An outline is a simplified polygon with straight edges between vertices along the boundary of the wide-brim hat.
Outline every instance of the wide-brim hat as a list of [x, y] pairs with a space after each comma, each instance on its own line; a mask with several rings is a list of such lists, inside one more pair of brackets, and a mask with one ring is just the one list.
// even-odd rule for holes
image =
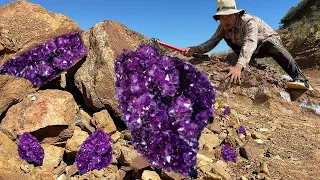
[[219, 20], [219, 16], [223, 15], [227, 15], [239, 13], [243, 13], [246, 11], [243, 9], [238, 10], [236, 4], [235, 0], [217, 0], [217, 11], [215, 15], [212, 17], [216, 20]]

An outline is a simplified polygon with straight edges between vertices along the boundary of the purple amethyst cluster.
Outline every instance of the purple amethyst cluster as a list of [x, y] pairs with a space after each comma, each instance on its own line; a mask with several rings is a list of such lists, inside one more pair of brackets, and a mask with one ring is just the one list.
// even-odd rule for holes
[[100, 170], [106, 167], [111, 163], [112, 157], [112, 148], [109, 141], [110, 141], [110, 137], [108, 134], [104, 133], [102, 129], [97, 129], [96, 131], [87, 138], [81, 146], [76, 156], [76, 165], [78, 170], [81, 175], [86, 173], [87, 172], [95, 169]]
[[236, 163], [236, 161], [237, 155], [235, 151], [232, 147], [228, 145], [224, 145], [222, 148], [222, 152], [221, 152], [223, 160], [226, 161], [231, 161], [235, 163]]
[[208, 124], [213, 115], [213, 106], [215, 98], [215, 90], [205, 74], [192, 65], [187, 63], [176, 57], [161, 55], [154, 46], [143, 44], [135, 51], [125, 51], [116, 58], [115, 63], [116, 89], [116, 96], [120, 103], [119, 107], [122, 113], [122, 118], [127, 125], [132, 135], [132, 141], [135, 148], [140, 153], [154, 166], [163, 168], [169, 171], [181, 173], [187, 177], [196, 164], [196, 155], [198, 151], [198, 140], [204, 127]]
[[18, 77], [24, 78], [30, 80], [35, 87], [39, 87], [57, 76], [62, 72], [68, 69], [74, 65], [76, 61], [80, 59], [86, 55], [86, 48], [78, 31], [72, 33], [66, 34], [44, 43], [33, 48], [7, 61], [0, 69], [1, 72]]
[[35, 163], [40, 165], [43, 163], [44, 155], [44, 151], [39, 142], [36, 138], [29, 133], [25, 133], [19, 136], [18, 153], [21, 159], [25, 160], [31, 163]]

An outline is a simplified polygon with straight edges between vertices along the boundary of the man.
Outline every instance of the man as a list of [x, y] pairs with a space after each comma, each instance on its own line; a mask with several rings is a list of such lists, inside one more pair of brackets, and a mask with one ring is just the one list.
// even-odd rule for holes
[[288, 74], [293, 80], [293, 81], [287, 83], [288, 88], [297, 89], [311, 89], [307, 79], [297, 65], [288, 51], [283, 46], [279, 35], [267, 24], [259, 18], [248, 13], [243, 10], [237, 10], [235, 0], [217, 0], [217, 12], [213, 17], [216, 21], [220, 19], [220, 23], [214, 35], [207, 41], [197, 46], [185, 48], [183, 54], [190, 57], [194, 53], [206, 53], [212, 50], [223, 38], [239, 58], [236, 65], [228, 68], [229, 72], [225, 78], [232, 83], [241, 83], [241, 74], [252, 58], [272, 57]]

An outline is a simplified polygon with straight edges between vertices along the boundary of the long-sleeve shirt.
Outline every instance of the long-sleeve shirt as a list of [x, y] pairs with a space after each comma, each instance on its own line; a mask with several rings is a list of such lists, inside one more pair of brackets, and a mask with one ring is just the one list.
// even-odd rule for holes
[[230, 30], [225, 30], [221, 23], [218, 27], [214, 35], [208, 40], [200, 45], [196, 46], [198, 49], [204, 53], [208, 52], [214, 48], [215, 48], [218, 43], [224, 38], [230, 40], [234, 44], [238, 46], [242, 47], [239, 56], [238, 63], [245, 67], [249, 62], [254, 52], [257, 48], [258, 44], [259, 44], [271, 36], [278, 36], [277, 32], [274, 31], [269, 25], [259, 18], [250, 14], [246, 13], [244, 15], [238, 16], [234, 27]]

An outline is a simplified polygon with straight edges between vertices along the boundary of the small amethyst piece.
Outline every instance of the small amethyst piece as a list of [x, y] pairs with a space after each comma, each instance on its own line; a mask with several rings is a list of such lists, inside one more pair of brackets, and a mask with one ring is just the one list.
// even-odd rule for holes
[[240, 126], [239, 129], [239, 133], [243, 134], [244, 136], [246, 134], [246, 130], [244, 126]]
[[44, 155], [44, 151], [38, 140], [33, 136], [29, 133], [25, 133], [19, 136], [18, 153], [21, 159], [25, 160], [31, 163], [35, 163], [40, 165], [43, 163]]
[[226, 115], [230, 114], [231, 109], [229, 108], [231, 107], [226, 107], [224, 110], [223, 114]]
[[94, 169], [100, 170], [106, 167], [111, 163], [112, 157], [112, 148], [109, 141], [110, 141], [110, 136], [107, 134], [102, 131], [104, 130], [97, 129], [95, 132], [88, 137], [87, 138], [81, 146], [79, 151], [77, 152], [76, 157], [76, 165], [78, 170], [81, 175], [84, 174], [89, 171], [96, 170]]
[[221, 152], [223, 160], [227, 162], [227, 161], [231, 161], [235, 163], [236, 161], [237, 155], [233, 148], [232, 147], [228, 145], [224, 145], [222, 148], [222, 151]]

